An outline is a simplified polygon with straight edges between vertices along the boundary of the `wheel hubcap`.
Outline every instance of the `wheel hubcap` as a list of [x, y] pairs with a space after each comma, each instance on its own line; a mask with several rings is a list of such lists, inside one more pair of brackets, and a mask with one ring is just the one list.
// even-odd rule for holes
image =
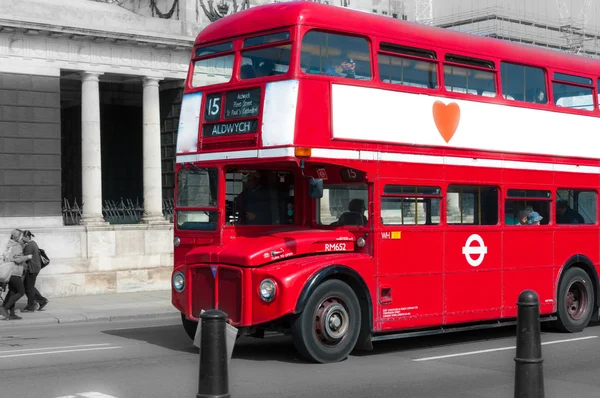
[[567, 311], [570, 317], [574, 320], [579, 320], [586, 315], [586, 311], [588, 299], [587, 290], [586, 286], [580, 281], [574, 281], [571, 285], [568, 290], [565, 300]]
[[318, 339], [325, 345], [330, 346], [334, 346], [340, 343], [347, 334], [349, 325], [349, 316], [343, 301], [336, 297], [331, 297], [324, 300], [318, 307], [315, 318], [315, 332]]

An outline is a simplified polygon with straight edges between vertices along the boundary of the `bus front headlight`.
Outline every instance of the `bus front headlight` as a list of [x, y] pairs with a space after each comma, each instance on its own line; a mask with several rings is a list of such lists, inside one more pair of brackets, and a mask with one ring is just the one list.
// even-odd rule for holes
[[185, 286], [185, 278], [183, 274], [184, 273], [178, 272], [174, 274], [172, 282], [173, 284], [174, 289], [178, 292], [182, 292], [184, 290]]
[[276, 286], [275, 282], [270, 279], [264, 279], [260, 284], [260, 286], [259, 293], [262, 300], [266, 302], [270, 302], [274, 300], [276, 293]]

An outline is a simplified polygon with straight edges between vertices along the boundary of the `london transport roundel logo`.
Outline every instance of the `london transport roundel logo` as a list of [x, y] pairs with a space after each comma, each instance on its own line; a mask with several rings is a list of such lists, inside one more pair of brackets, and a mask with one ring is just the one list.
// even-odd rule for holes
[[[467, 240], [464, 247], [462, 249], [462, 253], [464, 254], [467, 261], [471, 266], [476, 267], [482, 263], [487, 252], [487, 248], [482, 238], [477, 234], [472, 234]], [[479, 245], [472, 245], [475, 241]]]

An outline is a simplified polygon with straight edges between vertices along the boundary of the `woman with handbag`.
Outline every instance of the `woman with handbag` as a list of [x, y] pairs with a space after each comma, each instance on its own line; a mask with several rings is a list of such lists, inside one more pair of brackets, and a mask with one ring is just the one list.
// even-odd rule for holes
[[26, 261], [32, 258], [32, 255], [24, 256], [22, 248], [22, 230], [16, 229], [12, 231], [10, 239], [6, 245], [4, 262], [12, 263], [12, 273], [8, 283], [9, 291], [0, 309], [0, 315], [3, 315], [6, 320], [17, 320], [23, 319], [15, 314], [15, 303], [25, 294], [25, 290], [23, 282], [24, 265]]

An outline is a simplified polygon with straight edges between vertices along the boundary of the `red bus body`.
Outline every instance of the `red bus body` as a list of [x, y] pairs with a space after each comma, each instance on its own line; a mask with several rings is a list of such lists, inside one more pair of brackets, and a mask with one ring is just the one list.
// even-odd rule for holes
[[[598, 311], [598, 276], [600, 257], [597, 192], [600, 181], [600, 150], [594, 135], [600, 131], [598, 96], [600, 62], [547, 50], [430, 27], [316, 3], [294, 2], [254, 7], [214, 22], [199, 33], [193, 50], [222, 44], [233, 61], [231, 76], [218, 83], [194, 87], [196, 55], [192, 59], [184, 93], [184, 103], [178, 144], [175, 231], [174, 274], [184, 278], [184, 289], [173, 289], [172, 300], [191, 334], [201, 311], [216, 307], [227, 313], [231, 324], [254, 336], [272, 328], [295, 329], [295, 340], [308, 319], [331, 315], [332, 329], [355, 315], [348, 301], [334, 298], [347, 312], [330, 303], [307, 309], [319, 285], [335, 279], [350, 287], [360, 303], [360, 336], [353, 335], [351, 346], [367, 347], [372, 340], [450, 329], [495, 325], [516, 318], [518, 294], [529, 288], [539, 295], [541, 315], [555, 319], [568, 331], [580, 331]], [[287, 220], [265, 225], [237, 225], [228, 209], [238, 200], [234, 188], [251, 170], [265, 170], [268, 181], [289, 199]], [[272, 76], [241, 79], [242, 45], [247, 38], [284, 32], [289, 52], [289, 70]], [[368, 52], [342, 51], [345, 56], [356, 58], [366, 78], [349, 78], [309, 72], [329, 53], [332, 59], [341, 55], [332, 43], [339, 38], [324, 33], [359, 38], [368, 44]], [[366, 225], [330, 225], [334, 200], [360, 194], [365, 196]], [[195, 204], [181, 176], [211, 168], [211, 204]], [[308, 343], [299, 343], [300, 351], [320, 363], [343, 358], [348, 349], [335, 350], [334, 332], [321, 353]], [[581, 215], [583, 222], [568, 225], [558, 222], [557, 201], [563, 199]], [[536, 103], [528, 88], [515, 100], [525, 82], [532, 82], [540, 69], [546, 102]], [[507, 220], [518, 210], [542, 215], [541, 225], [512, 225]], [[322, 179], [330, 200], [309, 197], [311, 177]], [[403, 83], [403, 73], [418, 75], [427, 68], [429, 86]], [[261, 282], [267, 278], [275, 284], [274, 300], [261, 299]], [[186, 212], [211, 219], [190, 228]], [[209, 107], [216, 107], [217, 119], [208, 121]], [[230, 105], [246, 99], [249, 107]], [[384, 77], [384, 68], [396, 77]], [[522, 79], [510, 87], [510, 79]], [[187, 202], [180, 200], [184, 188]], [[301, 321], [305, 311], [314, 311]]]

